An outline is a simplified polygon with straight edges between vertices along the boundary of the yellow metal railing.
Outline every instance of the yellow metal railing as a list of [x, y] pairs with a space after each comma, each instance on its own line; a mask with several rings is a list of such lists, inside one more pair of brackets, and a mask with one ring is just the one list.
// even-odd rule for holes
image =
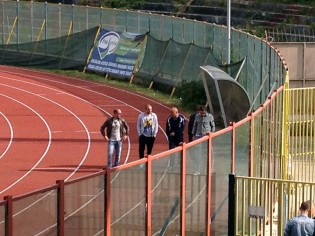
[[301, 202], [309, 200], [314, 201], [315, 183], [309, 182], [302, 182], [283, 180], [244, 177], [236, 176], [235, 179], [235, 223], [235, 235], [283, 235], [282, 233], [287, 220], [297, 215]]
[[282, 124], [282, 141], [281, 150], [282, 170], [282, 177], [283, 179], [287, 179], [288, 174], [287, 172], [287, 168], [286, 168], [288, 164], [287, 162], [288, 154], [288, 127], [289, 107], [290, 109], [289, 102], [289, 96], [288, 92], [289, 88], [289, 76], [288, 71], [285, 76], [285, 80], [283, 98], [283, 105]]
[[315, 88], [302, 88], [298, 89], [288, 89], [284, 92], [289, 104], [288, 108], [287, 121], [282, 132], [287, 132], [284, 140], [285, 148], [284, 159], [286, 162], [284, 166], [286, 175], [286, 178], [298, 181], [309, 181], [314, 182], [315, 180], [315, 128]]

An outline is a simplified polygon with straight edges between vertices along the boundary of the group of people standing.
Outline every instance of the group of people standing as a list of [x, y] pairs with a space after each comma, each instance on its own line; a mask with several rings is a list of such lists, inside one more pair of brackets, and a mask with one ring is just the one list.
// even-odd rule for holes
[[[107, 154], [108, 152], [108, 167], [114, 167], [118, 166], [120, 161], [122, 144], [129, 136], [130, 129], [124, 118], [122, 118], [122, 113], [120, 109], [114, 109], [113, 116], [107, 119], [100, 128], [101, 134], [108, 143]], [[152, 110], [152, 106], [149, 104], [145, 104], [145, 111], [140, 113], [137, 120], [137, 132], [139, 139], [139, 159], [144, 158], [146, 148], [146, 154], [150, 155], [152, 152], [156, 136], [157, 136], [159, 125], [157, 115]], [[202, 137], [209, 133], [215, 132], [215, 125], [213, 116], [207, 112], [205, 106], [197, 106], [196, 112], [191, 115], [189, 120], [188, 129], [189, 142]], [[177, 147], [184, 142], [184, 133], [186, 122], [186, 118], [182, 115], [181, 115], [176, 107], [172, 107], [170, 110], [170, 114], [166, 121], [165, 131], [168, 138], [169, 150]], [[113, 164], [112, 161], [114, 152], [115, 150], [115, 159]]]

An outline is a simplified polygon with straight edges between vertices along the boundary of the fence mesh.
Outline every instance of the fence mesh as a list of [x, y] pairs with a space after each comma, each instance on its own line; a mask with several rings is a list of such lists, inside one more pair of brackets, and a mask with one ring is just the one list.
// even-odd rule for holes
[[29, 67], [35, 67], [53, 69], [71, 69], [69, 68], [82, 69], [86, 64], [86, 60], [94, 43], [94, 40], [98, 27], [95, 27], [88, 30], [66, 36], [47, 40], [35, 41], [29, 43], [17, 44], [10, 44], [0, 45], [0, 64]]

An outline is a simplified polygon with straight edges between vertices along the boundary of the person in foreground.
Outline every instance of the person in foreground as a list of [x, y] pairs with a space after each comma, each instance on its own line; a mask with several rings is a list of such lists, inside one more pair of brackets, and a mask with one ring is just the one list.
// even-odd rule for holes
[[315, 223], [314, 219], [308, 217], [309, 212], [311, 211], [311, 207], [314, 207], [314, 203], [309, 202], [311, 201], [306, 201], [301, 203], [300, 210], [300, 214], [297, 216], [290, 219], [287, 223], [284, 230], [284, 236], [313, 236], [315, 235], [314, 231]]
[[[115, 167], [119, 165], [120, 158], [121, 156], [122, 142], [126, 140], [129, 134], [129, 127], [127, 123], [121, 116], [122, 113], [120, 109], [115, 109], [113, 112], [113, 117], [108, 118], [103, 124], [100, 129], [101, 133], [106, 141], [108, 142], [108, 167], [112, 168], [110, 167]], [[115, 149], [115, 153], [116, 157], [114, 163], [114, 165], [112, 166], [112, 157]]]

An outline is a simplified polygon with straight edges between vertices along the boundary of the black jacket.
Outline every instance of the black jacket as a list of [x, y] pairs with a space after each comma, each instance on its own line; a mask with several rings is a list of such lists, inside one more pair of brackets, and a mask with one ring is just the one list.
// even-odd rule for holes
[[175, 132], [175, 137], [173, 138], [179, 139], [183, 139], [185, 124], [185, 120], [184, 116], [180, 115], [179, 114], [177, 118], [174, 118], [171, 116], [168, 117], [166, 123], [166, 133], [168, 137], [170, 137], [170, 133]]

